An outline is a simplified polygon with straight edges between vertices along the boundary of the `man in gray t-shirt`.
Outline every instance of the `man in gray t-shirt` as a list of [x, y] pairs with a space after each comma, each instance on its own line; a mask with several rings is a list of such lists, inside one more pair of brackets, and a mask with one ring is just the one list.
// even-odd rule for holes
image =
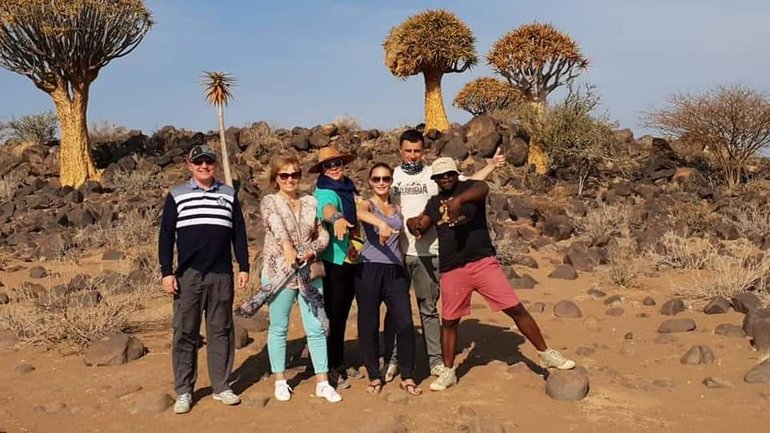
[[[440, 337], [440, 321], [437, 307], [439, 296], [438, 245], [435, 228], [432, 228], [417, 239], [405, 230], [402, 239], [402, 249], [406, 255], [404, 264], [417, 300], [431, 375], [438, 376], [443, 372]], [[431, 168], [424, 160], [424, 139], [421, 133], [415, 130], [408, 130], [401, 134], [399, 141], [402, 164], [394, 169], [393, 184], [391, 191], [393, 202], [400, 206], [405, 220], [416, 216], [422, 213], [430, 197], [438, 193], [437, 185], [431, 178]], [[469, 178], [475, 180], [485, 180], [495, 169], [505, 164], [505, 159], [499, 150], [486, 166]], [[388, 365], [385, 377], [386, 381], [391, 381], [397, 372], [396, 352]]]

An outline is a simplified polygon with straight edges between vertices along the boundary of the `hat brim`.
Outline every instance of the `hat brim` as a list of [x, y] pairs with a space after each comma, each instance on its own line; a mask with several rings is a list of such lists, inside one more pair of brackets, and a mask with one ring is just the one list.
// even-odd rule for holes
[[454, 173], [454, 174], [459, 176], [460, 172], [452, 169], [453, 170], [449, 170], [438, 173], [434, 173], [431, 175], [431, 179], [434, 180], [439, 177], [445, 174], [450, 173]]
[[199, 155], [189, 160], [192, 162], [205, 158], [208, 158], [214, 161], [217, 161], [217, 157], [216, 154], [212, 154], [204, 153]]
[[309, 168], [308, 173], [320, 173], [323, 171], [322, 167], [323, 163], [329, 161], [339, 159], [343, 160], [343, 163], [346, 165], [355, 160], [355, 156], [351, 154], [342, 154], [327, 158], [326, 158], [318, 162]]

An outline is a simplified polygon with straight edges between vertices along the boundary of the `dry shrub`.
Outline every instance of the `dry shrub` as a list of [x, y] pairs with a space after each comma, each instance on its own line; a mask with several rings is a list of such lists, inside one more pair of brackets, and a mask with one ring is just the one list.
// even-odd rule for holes
[[105, 227], [96, 226], [80, 229], [71, 234], [70, 239], [71, 247], [82, 250], [104, 246], [108, 246], [112, 249], [121, 249], [125, 252], [129, 250], [146, 248], [157, 241], [159, 223], [161, 211], [160, 207], [151, 207], [146, 209], [133, 208], [119, 215], [118, 219], [111, 227]]
[[728, 298], [745, 291], [752, 291], [761, 297], [766, 298], [770, 295], [770, 282], [768, 278], [770, 274], [770, 253], [766, 252], [760, 255], [755, 255], [749, 245], [744, 244], [734, 256], [718, 256], [714, 258], [709, 269], [696, 275], [694, 283], [678, 290], [678, 294], [689, 299], [710, 299], [717, 296], [722, 296]]
[[699, 270], [709, 267], [714, 260], [718, 255], [717, 249], [709, 240], [697, 237], [691, 238], [685, 236], [681, 236], [672, 231], [665, 233], [659, 242], [657, 248], [653, 248], [647, 251], [646, 255], [658, 270], [681, 269]]
[[141, 193], [161, 186], [156, 174], [148, 170], [124, 170], [120, 169], [115, 171], [113, 175], [112, 182], [116, 189], [120, 191], [135, 193]]
[[756, 203], [743, 203], [732, 206], [729, 211], [732, 217], [732, 221], [738, 229], [741, 235], [746, 236], [754, 234], [764, 235], [770, 233], [770, 206], [760, 206]]
[[338, 130], [338, 134], [342, 134], [350, 132], [354, 132], [360, 130], [361, 128], [360, 122], [353, 116], [346, 115], [344, 116], [338, 116], [333, 119], [332, 123], [337, 126]]
[[578, 233], [592, 238], [598, 236], [621, 234], [622, 233], [627, 234], [629, 230], [629, 224], [631, 217], [631, 207], [625, 204], [613, 205], [607, 205], [603, 204], [595, 208], [588, 210], [585, 216], [579, 216], [574, 219], [575, 228]]
[[636, 241], [627, 237], [616, 238], [609, 244], [610, 260], [608, 274], [610, 281], [615, 285], [621, 288], [631, 288], [637, 286], [636, 279], [641, 273], [640, 259], [636, 247]]
[[92, 123], [88, 130], [89, 140], [94, 143], [119, 142], [123, 142], [130, 136], [128, 135], [129, 131], [126, 127], [107, 121], [102, 121], [100, 122]]
[[714, 213], [709, 205], [695, 202], [680, 201], [676, 201], [666, 208], [668, 214], [668, 218], [672, 225], [677, 226], [684, 226], [689, 234], [699, 236], [711, 232], [718, 219], [718, 215]]

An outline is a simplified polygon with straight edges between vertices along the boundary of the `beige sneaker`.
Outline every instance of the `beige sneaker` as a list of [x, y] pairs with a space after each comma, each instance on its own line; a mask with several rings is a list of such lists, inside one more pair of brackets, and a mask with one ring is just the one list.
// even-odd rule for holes
[[455, 368], [448, 368], [444, 367], [444, 369], [441, 373], [438, 378], [433, 381], [429, 386], [432, 391], [442, 391], [452, 386], [457, 384], [457, 379], [455, 371]]
[[397, 364], [393, 363], [388, 363], [384, 377], [384, 382], [388, 383], [394, 380], [395, 378], [399, 373], [399, 369]]
[[555, 368], [561, 370], [568, 370], [572, 369], [576, 366], [575, 362], [566, 358], [557, 350], [549, 348], [542, 352], [537, 352], [540, 359], [541, 366], [544, 368]]
[[192, 397], [190, 393], [184, 393], [179, 395], [174, 405], [173, 410], [175, 414], [184, 414], [190, 412], [192, 403]]
[[444, 372], [446, 368], [443, 364], [439, 364], [431, 368], [430, 374], [433, 376], [438, 377]]
[[241, 400], [238, 395], [236, 395], [233, 391], [229, 389], [217, 394], [213, 394], [212, 396], [214, 400], [219, 401], [227, 405], [235, 405], [240, 404]]

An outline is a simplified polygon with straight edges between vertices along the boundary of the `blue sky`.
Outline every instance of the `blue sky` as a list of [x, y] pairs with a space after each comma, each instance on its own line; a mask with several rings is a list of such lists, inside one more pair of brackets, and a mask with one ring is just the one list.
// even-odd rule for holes
[[[549, 22], [572, 35], [592, 64], [580, 79], [596, 84], [611, 118], [641, 134], [640, 113], [662, 104], [667, 94], [678, 91], [698, 92], [719, 83], [742, 83], [763, 91], [770, 91], [768, 45], [770, 41], [770, 2], [763, 0], [567, 0], [533, 2], [517, 0], [435, 1], [338, 1], [148, 0], [157, 24], [133, 53], [106, 66], [92, 87], [88, 123], [107, 121], [150, 133], [167, 124], [194, 130], [207, 130], [216, 128], [215, 112], [205, 104], [198, 82], [202, 70], [229, 71], [239, 79], [234, 102], [226, 111], [227, 125], [242, 126], [261, 119], [279, 127], [310, 126], [331, 121], [335, 116], [348, 115], [357, 118], [363, 126], [386, 129], [423, 121], [423, 81], [418, 75], [402, 82], [391, 75], [383, 64], [382, 42], [389, 29], [413, 13], [438, 7], [452, 10], [473, 29], [481, 63], [468, 73], [446, 75], [443, 82], [444, 98], [450, 121], [465, 122], [470, 116], [450, 106], [453, 97], [466, 81], [492, 73], [483, 59], [494, 41], [520, 24], [536, 21]], [[54, 108], [51, 100], [25, 77], [0, 69], [0, 120]]]

